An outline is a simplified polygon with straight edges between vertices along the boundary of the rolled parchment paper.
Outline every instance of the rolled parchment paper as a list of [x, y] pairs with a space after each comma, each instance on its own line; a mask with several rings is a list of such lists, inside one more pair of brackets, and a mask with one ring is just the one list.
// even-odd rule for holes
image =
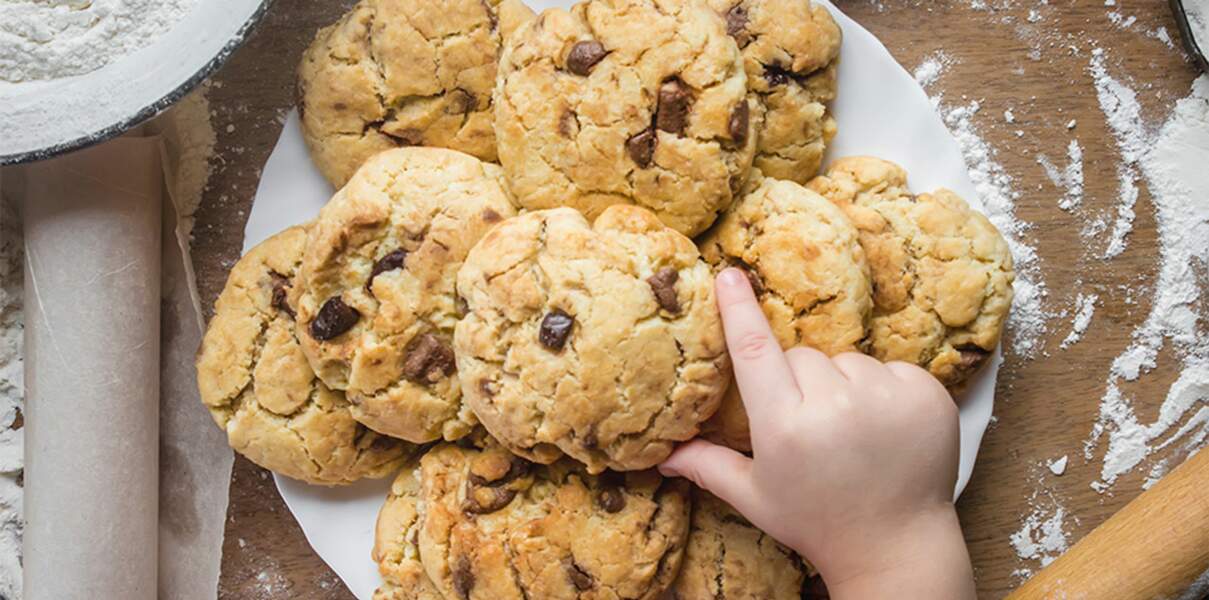
[[58, 600], [84, 598], [155, 600], [157, 581], [161, 235], [162, 177], [159, 142], [153, 138], [124, 138], [27, 168], [24, 212], [26, 255], [26, 406], [24, 584], [25, 600]]

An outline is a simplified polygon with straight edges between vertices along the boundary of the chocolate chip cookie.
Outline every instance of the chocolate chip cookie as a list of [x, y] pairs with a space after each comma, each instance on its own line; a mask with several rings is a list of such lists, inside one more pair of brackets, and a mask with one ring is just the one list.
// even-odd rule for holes
[[693, 490], [694, 505], [689, 537], [681, 567], [670, 596], [674, 600], [797, 600], [802, 597], [804, 584], [815, 571], [794, 552], [752, 525], [723, 501], [705, 491]]
[[551, 463], [564, 453], [586, 464], [591, 472], [645, 469], [667, 457], [675, 443], [697, 435], [699, 424], [714, 413], [731, 372], [709, 270], [691, 240], [664, 226], [651, 212], [634, 206], [618, 205], [606, 209], [591, 226], [577, 211], [567, 208], [530, 212], [505, 222], [487, 234], [471, 252], [458, 276], [458, 293], [468, 301], [469, 313], [456, 327], [455, 348], [465, 397], [487, 430], [510, 450], [540, 463]]
[[452, 150], [433, 148], [402, 148], [381, 153], [370, 159], [324, 208], [310, 232], [303, 255], [301, 293], [297, 307], [297, 335], [314, 370], [329, 387], [347, 391], [353, 417], [376, 431], [417, 443], [457, 438], [467, 433], [476, 420], [463, 405], [451, 343], [455, 324], [464, 311], [454, 291], [456, 274], [471, 247], [492, 227], [515, 213], [501, 184], [499, 167]]
[[748, 174], [755, 148], [755, 101], [749, 95], [742, 59], [720, 16], [696, 0], [673, 2], [650, 0], [590, 0], [567, 10], [551, 9], [521, 27], [504, 45], [495, 93], [495, 118], [501, 162], [520, 205], [531, 210], [571, 205], [592, 220], [611, 204], [635, 204], [651, 210], [667, 225], [690, 237], [706, 229], [735, 198]]
[[394, 481], [386, 501], [379, 513], [375, 528], [375, 540], [371, 555], [373, 561], [377, 564], [383, 583], [374, 593], [373, 600], [445, 600], [425, 571], [418, 552], [420, 530], [422, 525], [421, 502], [420, 469], [417, 461], [410, 464], [400, 472]]
[[924, 367], [950, 388], [959, 386], [985, 363], [997, 346], [1011, 305], [1014, 270], [1010, 251], [1000, 232], [980, 213], [969, 208], [965, 201], [947, 189], [916, 195], [907, 190], [907, 173], [895, 163], [868, 157], [850, 157], [836, 161], [824, 175], [812, 181], [808, 186], [841, 207], [855, 224], [872, 270], [874, 309], [867, 351], [878, 359], [912, 362]]
[[341, 187], [363, 162], [377, 152], [400, 146], [436, 146], [456, 149], [488, 161], [496, 161], [496, 143], [492, 123], [492, 96], [501, 39], [509, 30], [533, 14], [518, 0], [363, 0], [335, 24], [320, 31], [304, 55], [299, 72], [299, 106], [305, 140], [318, 167], [335, 187]]
[[811, 0], [708, 0], [709, 4], [725, 18], [727, 31], [736, 41], [742, 52], [750, 90], [758, 96], [762, 110], [757, 151], [754, 163], [767, 176], [804, 183], [818, 173], [827, 145], [836, 134], [837, 126], [826, 105], [836, 97], [837, 69], [841, 43], [841, 30], [826, 8]]
[[392, 474], [415, 448], [409, 444], [377, 434], [353, 420], [344, 394], [322, 385], [308, 365], [295, 336], [294, 322], [298, 291], [297, 274], [306, 237], [306, 229], [295, 226], [252, 248], [232, 269], [202, 343], [197, 362], [200, 397], [227, 435], [230, 446], [258, 465], [291, 478], [322, 485], [345, 484], [364, 477], [382, 477]]
[[[807, 345], [830, 355], [858, 350], [867, 333], [872, 306], [869, 268], [855, 228], [843, 211], [815, 192], [793, 182], [757, 177], [750, 192], [699, 241], [703, 257], [717, 272], [726, 267], [739, 267], [747, 273], [763, 310], [782, 348]], [[705, 426], [706, 438], [745, 451], [752, 450], [747, 418], [737, 386], [731, 384], [719, 410]]]
[[[420, 563], [440, 594], [449, 599], [494, 600], [605, 598], [656, 599], [666, 591], [678, 570], [688, 530], [690, 503], [688, 485], [682, 480], [665, 480], [653, 471], [589, 475], [576, 462], [564, 459], [548, 466], [535, 465], [495, 445], [482, 450], [441, 443], [422, 458], [419, 472], [401, 474], [379, 520], [377, 549], [411, 547], [403, 551], [375, 551], [375, 557], [403, 557]], [[395, 565], [407, 562], [394, 559], [382, 572], [391, 586], [399, 587]]]

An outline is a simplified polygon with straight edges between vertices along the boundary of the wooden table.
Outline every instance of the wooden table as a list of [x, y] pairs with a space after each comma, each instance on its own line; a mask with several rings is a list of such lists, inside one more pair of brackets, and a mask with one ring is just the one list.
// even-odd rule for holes
[[[1125, 303], [1119, 284], [1153, 286], [1157, 260], [1156, 228], [1149, 199], [1144, 190], [1127, 252], [1110, 262], [1089, 256], [1079, 244], [1080, 219], [1056, 208], [1063, 191], [1049, 183], [1035, 156], [1042, 152], [1063, 166], [1067, 143], [1077, 137], [1085, 151], [1086, 206], [1096, 211], [1115, 211], [1119, 152], [1099, 105], [1088, 67], [1092, 48], [1105, 48], [1110, 71], [1137, 91], [1148, 123], [1161, 123], [1174, 101], [1186, 95], [1197, 72], [1183, 54], [1145, 32], [1162, 27], [1177, 36], [1166, 2], [1119, 0], [1115, 9], [1138, 20], [1126, 28], [1113, 23], [1102, 1], [1037, 3], [1000, 0], [919, 3], [898, 0], [840, 3], [841, 8], [876, 34], [908, 70], [940, 51], [953, 63], [931, 89], [947, 107], [978, 100], [982, 108], [973, 121], [980, 135], [992, 145], [1021, 195], [1016, 204], [1017, 217], [1034, 225], [1025, 238], [1040, 253], [1049, 311], [1068, 314], [1051, 319], [1043, 352], [1030, 359], [1009, 354], [997, 388], [996, 419], [984, 441], [973, 480], [958, 505], [982, 597], [999, 598], [1021, 582], [1018, 568], [1037, 569], [1036, 561], [1021, 561], [1008, 540], [1034, 508], [1056, 498], [1066, 509], [1071, 544], [1138, 494], [1151, 461], [1145, 462], [1102, 495], [1088, 487], [1099, 475], [1103, 446], [1090, 462], [1083, 459], [1082, 446], [1096, 417], [1109, 366], [1149, 310], [1149, 293], [1140, 293], [1133, 304]], [[209, 95], [220, 151], [197, 221], [194, 256], [201, 295], [208, 309], [239, 253], [244, 225], [261, 169], [281, 128], [282, 117], [293, 101], [295, 62], [317, 28], [336, 19], [347, 3], [278, 0], [252, 40], [217, 75]], [[236, 459], [219, 597], [233, 599], [286, 598], [352, 598], [336, 576], [313, 554], [266, 473], [242, 459]], [[1152, 421], [1176, 371], [1167, 364], [1131, 387], [1142, 421]], [[1084, 339], [1067, 350], [1058, 347], [1071, 328], [1071, 306], [1078, 291], [1099, 293], [1101, 301]], [[1067, 454], [1071, 464], [1061, 478], [1048, 473], [1043, 463]], [[1029, 8], [1036, 9], [1041, 20], [1030, 23]], [[1004, 110], [1014, 113], [1015, 123], [1005, 123]], [[1065, 127], [1072, 118], [1079, 124], [1072, 132]]]

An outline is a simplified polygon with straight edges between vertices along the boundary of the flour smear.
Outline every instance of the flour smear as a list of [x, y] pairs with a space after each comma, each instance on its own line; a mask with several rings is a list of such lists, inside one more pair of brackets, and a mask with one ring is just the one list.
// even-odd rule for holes
[[5, 0], [0, 3], [0, 81], [19, 82], [35, 80], [50, 80], [88, 73], [149, 44], [172, 27], [196, 4], [198, 0]]
[[22, 591], [21, 544], [23, 525], [23, 431], [21, 414], [24, 400], [23, 371], [23, 241], [21, 221], [18, 214], [7, 198], [0, 196], [0, 598], [19, 600]]
[[[1102, 493], [1154, 453], [1170, 450], [1186, 456], [1200, 449], [1209, 437], [1209, 346], [1207, 342], [1206, 306], [1209, 299], [1209, 183], [1209, 74], [1196, 79], [1188, 96], [1178, 101], [1165, 123], [1151, 131], [1141, 119], [1135, 91], [1110, 73], [1103, 51], [1093, 51], [1090, 68], [1105, 116], [1117, 139], [1123, 158], [1118, 173], [1121, 194], [1117, 221], [1111, 243], [1118, 241], [1117, 228], [1129, 228], [1140, 184], [1146, 185], [1156, 218], [1159, 241], [1158, 277], [1153, 286], [1150, 311], [1144, 322], [1133, 331], [1130, 344], [1111, 364], [1097, 419], [1084, 447], [1085, 458], [1091, 461], [1097, 448], [1106, 443], [1099, 480], [1091, 486]], [[1147, 423], [1137, 415], [1127, 384], [1143, 378], [1155, 369], [1160, 353], [1166, 349], [1179, 361], [1180, 371], [1160, 407], [1157, 418]], [[1150, 481], [1160, 478], [1168, 463], [1161, 463], [1151, 470]]]
[[[943, 96], [937, 94], [930, 98], [960, 146], [970, 176], [990, 220], [1004, 234], [1013, 255], [1017, 276], [1015, 283], [1012, 311], [1007, 325], [1012, 349], [1017, 356], [1028, 358], [1036, 356], [1042, 349], [1050, 315], [1044, 305], [1047, 289], [1042, 275], [1040, 262], [1036, 249], [1027, 241], [1031, 224], [1016, 217], [1015, 204], [1020, 196], [1011, 177], [996, 158], [996, 151], [981, 136], [974, 120], [981, 109], [981, 103], [974, 100], [951, 106], [945, 104]], [[915, 79], [925, 88], [936, 82], [953, 63], [953, 59], [941, 51], [926, 58], [913, 72]]]

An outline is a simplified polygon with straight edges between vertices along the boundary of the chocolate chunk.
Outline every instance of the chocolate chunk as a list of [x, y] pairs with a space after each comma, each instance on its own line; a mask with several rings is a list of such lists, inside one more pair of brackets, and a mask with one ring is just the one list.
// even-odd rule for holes
[[496, 211], [490, 208], [488, 208], [483, 211], [482, 216], [483, 221], [487, 223], [496, 223], [502, 220], [502, 216]]
[[459, 88], [449, 92], [450, 99], [448, 107], [446, 109], [446, 114], [466, 114], [474, 111], [477, 105], [477, 97], [472, 93], [463, 89]]
[[570, 556], [563, 560], [563, 566], [567, 573], [570, 580], [576, 589], [580, 591], [585, 591], [591, 589], [594, 585], [594, 578], [574, 561]]
[[513, 481], [527, 474], [531, 467], [532, 463], [520, 457], [512, 456], [507, 470], [503, 475], [496, 479], [489, 481], [484, 477], [473, 472], [469, 474], [469, 479], [472, 484], [482, 487], [496, 487], [504, 485]]
[[517, 496], [517, 491], [503, 488], [486, 487], [469, 490], [466, 498], [463, 503], [462, 510], [468, 514], [488, 514], [496, 511], [508, 505]]
[[462, 600], [468, 600], [470, 592], [473, 588], [475, 584], [475, 579], [469, 559], [464, 556], [460, 556], [456, 562], [451, 574], [455, 591]]
[[576, 75], [585, 76], [589, 75], [595, 65], [601, 61], [608, 53], [600, 42], [593, 40], [577, 42], [572, 48], [567, 57], [567, 69]]
[[762, 295], [765, 291], [765, 287], [756, 269], [742, 261], [736, 261], [733, 266], [743, 271], [747, 278], [756, 296]]
[[592, 424], [589, 428], [588, 432], [582, 437], [582, 442], [585, 448], [594, 449], [599, 448], [599, 440], [595, 424]]
[[657, 137], [653, 129], [648, 128], [628, 139], [626, 143], [626, 149], [630, 157], [639, 167], [645, 169], [651, 165], [657, 141]]
[[743, 99], [735, 108], [731, 114], [728, 125], [728, 131], [732, 141], [738, 146], [745, 146], [747, 141], [748, 135], [750, 115], [750, 109], [747, 100]]
[[382, 133], [393, 139], [402, 146], [420, 146], [424, 144], [423, 134], [420, 130], [413, 128], [408, 128], [398, 132], [394, 132], [381, 130]]
[[309, 327], [309, 334], [318, 341], [327, 341], [333, 339], [350, 330], [358, 321], [361, 315], [356, 309], [344, 303], [338, 295], [326, 301]]
[[540, 326], [539, 341], [550, 350], [559, 351], [563, 348], [570, 334], [574, 324], [574, 318], [559, 309], [554, 309], [543, 318]]
[[498, 16], [495, 9], [485, 0], [479, 0], [487, 15], [490, 25], [492, 31], [495, 31], [498, 27]]
[[603, 510], [609, 513], [616, 513], [624, 509], [626, 502], [625, 497], [620, 488], [609, 486], [599, 490], [596, 497], [597, 503]]
[[401, 248], [393, 251], [387, 254], [375, 262], [365, 285], [365, 290], [372, 294], [372, 284], [375, 278], [382, 273], [397, 269], [403, 269], [407, 252]]
[[765, 65], [764, 79], [771, 85], [774, 86], [784, 85], [791, 81], [796, 81], [802, 76], [778, 64], [773, 65]]
[[990, 353], [986, 350], [978, 346], [971, 344], [956, 347], [960, 354], [960, 361], [957, 368], [964, 372], [972, 372], [981, 367]]
[[292, 319], [297, 318], [295, 313], [288, 303], [288, 291], [291, 286], [289, 279], [285, 276], [275, 271], [271, 271], [270, 276], [273, 282], [273, 286], [271, 300], [271, 306], [281, 312], [287, 315]]
[[576, 112], [569, 110], [565, 110], [560, 117], [558, 129], [561, 136], [568, 139], [572, 138], [578, 124], [577, 120], [578, 118]]
[[750, 42], [751, 38], [746, 29], [749, 22], [748, 14], [746, 8], [741, 4], [737, 4], [726, 13], [726, 18], [727, 34], [736, 40], [736, 42], [740, 47], [744, 47]]
[[690, 91], [684, 83], [678, 78], [671, 78], [663, 83], [660, 89], [655, 122], [657, 129], [679, 135], [683, 133], [688, 121], [688, 115], [693, 99]]
[[676, 293], [675, 286], [679, 277], [678, 271], [670, 267], [665, 267], [657, 273], [646, 280], [651, 288], [659, 305], [665, 310], [672, 313], [678, 313], [682, 310]]
[[383, 435], [375, 435], [371, 444], [371, 448], [375, 450], [382, 451], [391, 450], [399, 446], [399, 440]]
[[444, 377], [452, 374], [455, 370], [455, 360], [453, 351], [435, 335], [430, 332], [413, 341], [403, 364], [403, 374], [408, 380], [422, 384], [434, 383]]

